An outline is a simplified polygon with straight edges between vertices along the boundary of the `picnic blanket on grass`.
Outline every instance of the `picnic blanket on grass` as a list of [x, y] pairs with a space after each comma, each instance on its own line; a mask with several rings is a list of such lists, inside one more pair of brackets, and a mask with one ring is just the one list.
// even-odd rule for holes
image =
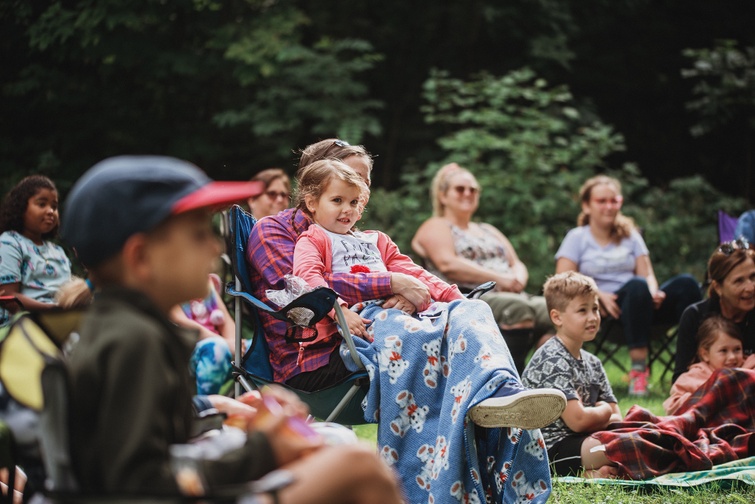
[[366, 421], [378, 423], [378, 448], [382, 456], [401, 475], [406, 501], [412, 503], [491, 503], [545, 502], [550, 494], [551, 480], [543, 438], [539, 430], [525, 431], [518, 429], [485, 429], [477, 427], [465, 417], [468, 409], [491, 395], [503, 382], [518, 378], [509, 352], [499, 332], [488, 305], [479, 300], [461, 300], [448, 303], [435, 303], [427, 310], [413, 317], [397, 309], [382, 309], [378, 304], [367, 304], [361, 311], [362, 316], [373, 321], [369, 329], [375, 338], [372, 344], [355, 337], [358, 351], [369, 373], [371, 384], [364, 403]]
[[681, 406], [675, 415], [658, 417], [641, 407], [633, 406], [622, 422], [611, 425], [611, 429], [593, 434], [606, 448], [606, 457], [618, 465], [619, 477], [638, 480], [647, 480], [666, 473], [688, 471], [711, 470], [713, 466], [755, 455], [755, 371], [729, 368], [718, 370]]
[[648, 489], [668, 487], [680, 487], [695, 488], [710, 485], [715, 485], [724, 490], [738, 484], [755, 486], [755, 457], [749, 457], [717, 465], [708, 470], [669, 473], [646, 480], [632, 480], [597, 478], [583, 478], [570, 476], [564, 477], [555, 477], [553, 482], [570, 484], [575, 483], [588, 484], [615, 485], [628, 488], [644, 488]]

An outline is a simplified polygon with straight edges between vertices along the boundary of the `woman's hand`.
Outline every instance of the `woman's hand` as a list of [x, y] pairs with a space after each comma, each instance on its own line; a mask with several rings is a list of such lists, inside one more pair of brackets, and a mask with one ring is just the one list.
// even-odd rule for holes
[[240, 396], [238, 400], [223, 395], [215, 394], [206, 396], [214, 408], [216, 408], [219, 412], [224, 413], [229, 417], [241, 418], [247, 423], [253, 419], [257, 411], [256, 407], [252, 406], [252, 402], [256, 404], [259, 399], [259, 393], [255, 391], [247, 394], [254, 394], [254, 399], [250, 398], [243, 401], [244, 396]]
[[666, 297], [666, 293], [665, 292], [661, 290], [657, 290], [652, 296], [655, 311], [656, 310], [658, 310], [662, 304]]
[[406, 274], [400, 273], [391, 273], [391, 288], [394, 294], [399, 294], [415, 306], [416, 310], [421, 311], [425, 309], [429, 306], [431, 299], [429, 288], [416, 278]]
[[367, 330], [367, 326], [371, 321], [362, 317], [357, 313], [348, 309], [344, 309], [343, 312], [348, 328], [350, 334], [363, 338], [367, 341], [371, 342], [372, 338]]
[[616, 301], [617, 297], [616, 294], [599, 291], [598, 296], [599, 294], [600, 306], [602, 316], [607, 314], [616, 319], [618, 319], [621, 315], [621, 310]]
[[410, 315], [414, 314], [416, 311], [416, 307], [403, 296], [398, 294], [394, 294], [385, 301], [382, 306], [384, 309], [388, 309], [393, 308], [398, 309]]
[[525, 286], [518, 280], [516, 278], [507, 276], [502, 276], [496, 283], [496, 291], [519, 293], [523, 291]]

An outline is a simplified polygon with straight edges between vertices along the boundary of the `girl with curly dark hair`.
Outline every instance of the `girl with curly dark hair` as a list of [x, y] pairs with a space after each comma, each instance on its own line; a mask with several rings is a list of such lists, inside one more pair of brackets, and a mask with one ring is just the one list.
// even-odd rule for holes
[[[71, 264], [62, 247], [50, 241], [56, 236], [59, 225], [58, 202], [58, 192], [53, 182], [47, 177], [40, 175], [32, 175], [24, 178], [7, 194], [0, 208], [0, 275], [0, 290], [6, 296], [14, 296], [25, 309], [32, 310], [47, 309], [55, 306], [54, 296], [59, 287], [71, 278]], [[8, 322], [9, 315], [7, 311], [0, 309], [0, 327]]]

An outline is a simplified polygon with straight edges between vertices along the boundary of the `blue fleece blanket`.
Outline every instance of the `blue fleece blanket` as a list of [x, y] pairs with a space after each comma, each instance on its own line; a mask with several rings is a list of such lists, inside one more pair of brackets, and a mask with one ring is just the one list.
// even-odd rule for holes
[[550, 494], [551, 482], [544, 442], [539, 430], [525, 431], [518, 429], [482, 429], [467, 420], [466, 413], [473, 406], [491, 395], [503, 382], [518, 379], [512, 360], [487, 304], [478, 300], [462, 300], [449, 303], [435, 303], [427, 310], [413, 317], [395, 309], [383, 309], [377, 304], [355, 307], [364, 317], [373, 321], [369, 329], [375, 339], [371, 344], [359, 338], [355, 339], [359, 353], [370, 375], [371, 385], [364, 403], [366, 421], [378, 423], [378, 447], [384, 459], [396, 469], [401, 478], [408, 503], [492, 503], [545, 502]]

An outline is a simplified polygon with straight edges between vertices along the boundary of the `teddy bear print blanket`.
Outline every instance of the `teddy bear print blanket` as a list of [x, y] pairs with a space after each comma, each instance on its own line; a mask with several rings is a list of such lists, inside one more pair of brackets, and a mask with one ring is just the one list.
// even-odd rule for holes
[[539, 430], [525, 431], [518, 429], [482, 429], [466, 419], [466, 413], [473, 406], [494, 393], [503, 382], [518, 378], [509, 353], [487, 304], [477, 300], [462, 300], [449, 303], [435, 303], [427, 310], [413, 317], [397, 309], [382, 309], [378, 304], [368, 303], [353, 308], [372, 321], [369, 330], [375, 338], [372, 344], [355, 337], [355, 343], [370, 376], [371, 384], [363, 405], [367, 422], [378, 422], [378, 447], [383, 457], [401, 476], [407, 502], [420, 503], [545, 502], [550, 494], [551, 483], [544, 443]]

